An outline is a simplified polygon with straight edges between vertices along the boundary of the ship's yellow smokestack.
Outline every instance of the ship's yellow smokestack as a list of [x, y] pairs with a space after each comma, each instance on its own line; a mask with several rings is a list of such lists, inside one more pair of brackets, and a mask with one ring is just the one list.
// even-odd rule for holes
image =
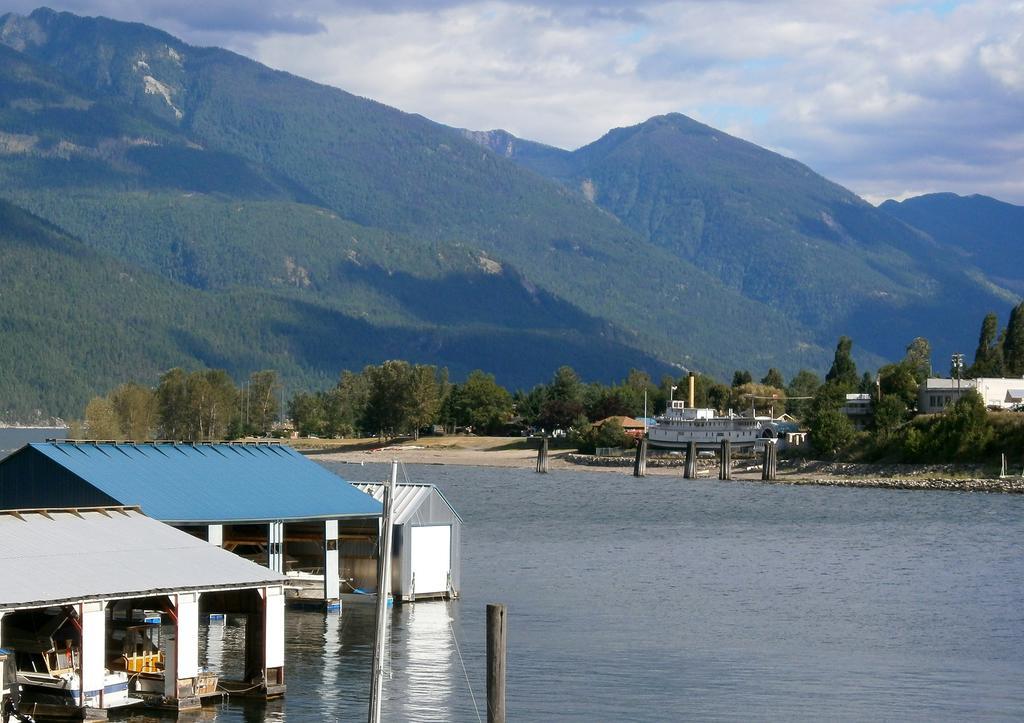
[[695, 376], [691, 371], [688, 375], [688, 405], [690, 409], [695, 408]]

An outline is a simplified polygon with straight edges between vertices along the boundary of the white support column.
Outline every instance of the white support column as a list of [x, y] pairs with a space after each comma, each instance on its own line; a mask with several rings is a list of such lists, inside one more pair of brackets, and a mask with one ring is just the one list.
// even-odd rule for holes
[[198, 707], [198, 699], [194, 698], [194, 689], [191, 683], [198, 672], [199, 662], [198, 635], [199, 597], [198, 593], [183, 593], [169, 596], [176, 622], [173, 626], [165, 626], [161, 631], [161, 644], [165, 655], [164, 666], [164, 697], [169, 701], [174, 701], [179, 709]]
[[176, 675], [177, 679], [193, 678], [198, 674], [199, 660], [199, 597], [197, 593], [184, 593], [176, 596], [177, 629], [176, 634], [177, 644]]
[[340, 593], [338, 538], [338, 520], [324, 520], [324, 549], [323, 562], [324, 584], [324, 601], [338, 600]]
[[265, 654], [264, 669], [284, 667], [285, 627], [284, 623], [285, 607], [285, 598], [282, 586], [270, 586], [265, 589], [266, 614], [265, 619]]
[[82, 603], [78, 606], [79, 621], [81, 626], [80, 677], [81, 707], [103, 708], [103, 694], [105, 674], [105, 643], [106, 639], [105, 624], [105, 603], [93, 601]]
[[208, 525], [208, 541], [212, 544], [219, 547], [223, 547], [223, 525], [219, 524]]
[[269, 569], [276, 572], [283, 573], [284, 542], [283, 541], [283, 522], [272, 522], [268, 524], [268, 542], [267, 547], [268, 561], [267, 565]]

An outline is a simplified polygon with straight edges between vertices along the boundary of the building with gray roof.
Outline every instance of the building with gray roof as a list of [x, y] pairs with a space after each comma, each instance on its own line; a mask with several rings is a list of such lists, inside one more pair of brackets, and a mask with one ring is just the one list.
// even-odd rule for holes
[[[67, 692], [69, 708], [107, 708], [116, 704], [110, 680], [129, 679], [118, 619], [133, 620], [133, 612], [153, 611], [164, 620], [163, 647], [157, 654], [162, 666], [160, 701], [180, 709], [198, 707], [203, 676], [199, 658], [199, 624], [201, 613], [208, 609], [246, 615], [246, 672], [239, 685], [269, 697], [284, 694], [284, 576], [143, 515], [137, 507], [99, 506], [73, 509], [6, 510], [0, 515], [0, 647], [9, 651], [7, 664], [34, 671], [34, 682], [55, 664], [67, 668], [64, 679], [76, 689]], [[59, 644], [56, 662], [39, 657], [45, 664], [27, 663], [29, 656], [53, 655], [49, 648]]]
[[182, 443], [123, 443], [54, 441], [29, 444], [0, 462], [0, 509], [53, 508], [122, 505], [139, 506], [145, 514], [260, 562], [278, 573], [291, 568], [322, 570], [325, 600], [339, 599], [338, 528], [350, 522], [361, 530], [376, 527], [382, 504], [291, 448], [280, 444]]

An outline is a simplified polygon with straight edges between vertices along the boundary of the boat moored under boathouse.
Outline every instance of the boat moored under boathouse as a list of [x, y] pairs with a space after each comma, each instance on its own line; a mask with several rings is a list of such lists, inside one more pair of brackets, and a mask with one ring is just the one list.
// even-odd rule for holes
[[[268, 698], [284, 695], [284, 593], [285, 577], [146, 516], [137, 507], [101, 506], [92, 508], [15, 510], [0, 511], [0, 649], [7, 651], [0, 665], [0, 678], [21, 712], [41, 718], [104, 718], [107, 710], [145, 702], [174, 710], [198, 709], [202, 699], [230, 689]], [[239, 652], [241, 677], [230, 682], [207, 670], [200, 658], [201, 619], [211, 609], [245, 619], [244, 649]]]
[[52, 441], [29, 444], [0, 462], [0, 509], [80, 507], [116, 505], [138, 505], [147, 515], [259, 563], [278, 573], [309, 573], [318, 579], [319, 597], [330, 606], [340, 600], [341, 586], [338, 541], [347, 526], [376, 531], [381, 512], [381, 503], [289, 447], [274, 443], [127, 443]]

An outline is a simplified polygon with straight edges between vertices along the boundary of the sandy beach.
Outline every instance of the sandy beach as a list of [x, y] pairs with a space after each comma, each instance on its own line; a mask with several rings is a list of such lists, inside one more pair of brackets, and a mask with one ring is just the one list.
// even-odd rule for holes
[[[374, 439], [350, 440], [292, 440], [298, 449], [320, 460], [353, 464], [382, 463], [397, 460], [410, 464], [434, 464], [526, 469], [535, 469], [538, 450], [523, 439], [486, 437], [431, 437], [413, 441], [405, 440], [383, 444]], [[1024, 480], [1019, 476], [1000, 479], [975, 466], [937, 465], [883, 465], [780, 461], [778, 479], [770, 484], [814, 485], [932, 490], [952, 490], [1024, 493]], [[565, 470], [630, 476], [632, 472], [632, 457], [624, 458], [620, 464], [581, 464], [569, 460], [575, 451], [553, 449], [549, 455], [549, 470]], [[734, 480], [761, 481], [759, 460], [749, 460], [749, 465], [738, 464], [733, 472]], [[698, 478], [717, 479], [717, 461], [702, 458], [698, 464]], [[681, 466], [662, 467], [648, 464], [647, 475], [683, 477]]]
[[[435, 464], [532, 469], [536, 466], [537, 448], [528, 447], [526, 440], [513, 438], [475, 437], [445, 437], [381, 444], [373, 440], [361, 440], [343, 441], [337, 445], [325, 444], [321, 450], [305, 444], [296, 447], [319, 460], [359, 464], [372, 462], [381, 463], [397, 460], [410, 464]], [[549, 457], [549, 469], [576, 469], [622, 471], [611, 468], [583, 467], [567, 462], [564, 457], [573, 450], [551, 450]]]

